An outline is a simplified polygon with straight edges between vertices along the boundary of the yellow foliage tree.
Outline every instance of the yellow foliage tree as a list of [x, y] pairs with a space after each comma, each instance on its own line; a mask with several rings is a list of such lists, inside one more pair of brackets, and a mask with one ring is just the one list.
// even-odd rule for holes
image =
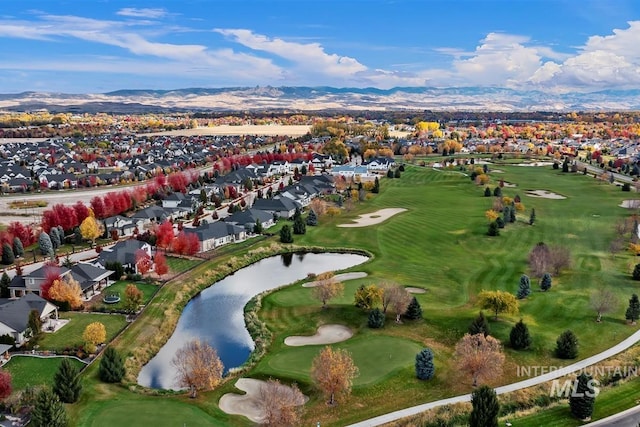
[[490, 210], [485, 211], [485, 216], [490, 223], [496, 220], [499, 216], [498, 212], [497, 212], [492, 209], [488, 209]]
[[336, 400], [347, 397], [350, 393], [352, 384], [354, 379], [358, 374], [358, 369], [348, 351], [344, 349], [334, 349], [327, 345], [314, 359], [312, 363], [311, 377], [313, 381], [327, 399], [330, 405], [335, 404]]
[[55, 301], [63, 302], [67, 302], [72, 309], [77, 309], [82, 306], [81, 291], [80, 283], [72, 278], [66, 278], [62, 280], [54, 280], [48, 292], [51, 299]]
[[518, 301], [514, 295], [505, 291], [482, 291], [478, 296], [478, 301], [481, 308], [490, 310], [494, 312], [494, 318], [497, 319], [499, 313], [517, 314], [519, 310], [519, 305]]
[[106, 329], [104, 325], [100, 322], [94, 322], [87, 325], [83, 333], [83, 339], [86, 344], [86, 349], [91, 353], [95, 352], [97, 345], [106, 342]]
[[83, 238], [89, 240], [94, 244], [96, 239], [102, 235], [103, 231], [101, 226], [95, 218], [91, 214], [88, 217], [84, 219], [80, 225], [80, 232]]

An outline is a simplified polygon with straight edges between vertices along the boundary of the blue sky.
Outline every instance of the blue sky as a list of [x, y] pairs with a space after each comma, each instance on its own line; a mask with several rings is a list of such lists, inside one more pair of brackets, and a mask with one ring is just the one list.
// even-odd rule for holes
[[317, 86], [389, 88], [399, 86], [492, 86], [558, 92], [640, 88], [640, 0], [250, 0], [172, 0], [158, 1], [82, 0], [0, 0], [0, 93], [14, 93], [28, 90], [76, 93], [99, 93], [122, 89], [172, 89], [194, 87], [267, 86]]

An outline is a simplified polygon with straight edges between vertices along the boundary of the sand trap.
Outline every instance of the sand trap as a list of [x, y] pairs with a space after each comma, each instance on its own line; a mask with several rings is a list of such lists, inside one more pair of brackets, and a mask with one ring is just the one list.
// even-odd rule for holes
[[[247, 393], [243, 395], [234, 393], [224, 394], [219, 401], [219, 408], [224, 412], [228, 414], [239, 415], [245, 416], [253, 422], [261, 424], [264, 418], [264, 414], [260, 407], [259, 401], [260, 389], [261, 385], [265, 383], [265, 381], [247, 378], [241, 378], [236, 381], [235, 387]], [[307, 402], [309, 397], [305, 396], [305, 400], [303, 404]]]
[[492, 170], [488, 171], [491, 173], [496, 173], [500, 174], [504, 173], [504, 171], [497, 169]]
[[632, 209], [636, 209], [640, 208], [640, 200], [625, 200], [618, 206], [625, 208]]
[[532, 162], [530, 163], [523, 163], [515, 164], [515, 166], [533, 167], [540, 166], [552, 166], [553, 164], [553, 162]]
[[333, 324], [327, 324], [319, 327], [316, 334], [311, 336], [290, 336], [285, 338], [284, 343], [289, 346], [300, 346], [324, 344], [331, 344], [344, 341], [352, 337], [353, 333], [349, 328], [343, 325]]
[[337, 226], [339, 227], [361, 227], [378, 224], [384, 221], [394, 215], [407, 210], [403, 208], [385, 208], [372, 213], [363, 215], [360, 215], [358, 219], [354, 220], [356, 223], [343, 224]]
[[[343, 281], [355, 279], [363, 278], [367, 276], [367, 272], [350, 272], [348, 273], [344, 273], [332, 276], [338, 281]], [[302, 284], [302, 287], [313, 287], [318, 286], [319, 282], [317, 281], [313, 281]]]
[[409, 293], [416, 294], [421, 294], [426, 293], [426, 290], [422, 288], [414, 287], [405, 287], [405, 288]]
[[503, 182], [504, 187], [510, 188], [514, 188], [518, 186], [517, 185], [513, 183], [505, 182]]
[[531, 197], [545, 198], [550, 199], [566, 199], [566, 197], [546, 190], [527, 190], [526, 189], [525, 194]]

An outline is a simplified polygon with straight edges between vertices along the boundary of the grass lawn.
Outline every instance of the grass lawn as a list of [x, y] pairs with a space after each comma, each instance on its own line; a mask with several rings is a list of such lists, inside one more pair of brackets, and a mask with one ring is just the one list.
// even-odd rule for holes
[[[506, 346], [504, 375], [489, 382], [492, 387], [517, 381], [517, 365], [564, 365], [574, 362], [555, 359], [553, 352], [556, 339], [566, 328], [574, 331], [580, 340], [580, 360], [608, 348], [638, 329], [623, 322], [627, 300], [638, 288], [629, 275], [636, 259], [625, 252], [613, 256], [607, 251], [615, 233], [614, 223], [632, 213], [617, 206], [633, 194], [620, 192], [620, 188], [580, 174], [564, 174], [549, 167], [525, 167], [505, 164], [490, 166], [491, 190], [503, 179], [517, 187], [503, 187], [503, 196], [520, 196], [526, 210], [518, 214], [517, 221], [506, 226], [498, 237], [487, 237], [487, 221], [483, 213], [492, 207], [493, 197], [483, 197], [484, 186], [478, 186], [458, 170], [444, 172], [410, 165], [399, 179], [381, 179], [381, 193], [334, 218], [321, 217], [319, 227], [307, 227], [307, 234], [294, 236], [296, 245], [365, 249], [373, 254], [373, 260], [355, 269], [369, 273], [367, 278], [345, 282], [345, 295], [332, 301], [326, 311], [312, 298], [310, 289], [295, 285], [266, 296], [259, 314], [275, 337], [269, 351], [246, 376], [276, 377], [295, 382], [312, 398], [306, 407], [305, 424], [321, 421], [323, 426], [342, 425], [402, 408], [471, 391], [471, 380], [457, 371], [452, 350], [479, 311], [475, 296], [482, 290], [517, 291], [520, 275], [529, 273], [527, 255], [538, 242], [566, 247], [571, 251], [572, 267], [555, 275], [549, 292], [538, 292], [537, 279], [532, 277], [533, 294], [520, 303], [520, 313], [491, 320], [492, 335], [507, 344], [510, 329], [521, 317], [529, 327], [534, 346], [528, 351], [515, 351]], [[323, 323], [343, 323], [356, 331], [356, 336], [338, 346], [350, 349], [361, 371], [348, 404], [328, 409], [309, 381], [309, 365], [320, 347], [284, 347], [284, 336], [312, 334]], [[396, 325], [390, 314], [383, 330], [373, 331], [366, 327], [367, 313], [353, 307], [353, 295], [358, 285], [391, 283], [424, 288], [427, 293], [415, 295], [423, 308], [424, 320]], [[176, 314], [166, 308], [188, 284], [185, 280], [162, 289], [145, 312], [116, 344], [128, 356], [141, 341], [153, 338], [167, 315]], [[620, 305], [598, 325], [589, 303], [591, 291], [605, 285], [617, 295]], [[224, 417], [217, 408], [217, 398], [234, 387], [226, 384], [193, 403], [212, 416], [211, 423], [224, 419], [228, 425], [245, 425], [241, 417]], [[408, 210], [380, 224], [361, 228], [337, 228], [364, 213], [370, 213], [383, 208], [404, 208]], [[429, 346], [435, 353], [436, 377], [427, 384], [416, 380], [413, 365], [417, 351]], [[230, 262], [233, 252], [229, 249], [215, 261], [198, 265], [187, 279], [191, 282]], [[86, 401], [74, 409], [80, 425], [94, 425], [97, 404]], [[117, 398], [150, 406], [149, 398], [120, 388], [113, 392]], [[567, 198], [556, 200], [527, 196], [525, 190], [549, 190]], [[530, 208], [537, 210], [534, 226], [528, 224]], [[190, 408], [174, 408], [186, 417]], [[165, 398], [158, 408], [175, 398]]]
[[101, 309], [110, 310], [120, 310], [125, 308], [125, 289], [128, 284], [134, 284], [143, 294], [142, 304], [146, 306], [159, 287], [158, 285], [150, 284], [143, 282], [136, 282], [124, 280], [122, 281], [117, 281], [102, 291], [102, 295], [105, 296], [116, 293], [120, 295], [121, 301], [115, 304], [107, 304], [101, 301], [94, 306], [92, 310], [95, 311], [100, 311]]
[[200, 260], [194, 260], [182, 258], [167, 256], [166, 258], [170, 273], [180, 273], [190, 269], [203, 262]]
[[[12, 386], [15, 391], [24, 390], [27, 386], [46, 385], [52, 385], [54, 375], [57, 371], [63, 359], [62, 357], [49, 357], [13, 356], [9, 362], [3, 367], [12, 374]], [[79, 369], [86, 365], [75, 358], [69, 358], [70, 362]]]
[[69, 319], [70, 322], [54, 333], [43, 333], [43, 337], [39, 342], [40, 350], [62, 350], [67, 347], [73, 347], [83, 344], [82, 335], [87, 325], [94, 322], [99, 322], [103, 323], [106, 329], [108, 342], [127, 325], [125, 315], [88, 313], [66, 312], [60, 314], [60, 319]]

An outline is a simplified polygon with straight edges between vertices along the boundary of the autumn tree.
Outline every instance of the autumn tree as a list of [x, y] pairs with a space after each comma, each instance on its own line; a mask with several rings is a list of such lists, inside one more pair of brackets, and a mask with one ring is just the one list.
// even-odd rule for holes
[[80, 232], [83, 238], [91, 242], [92, 246], [95, 244], [95, 240], [103, 234], [102, 226], [101, 226], [93, 215], [89, 215], [89, 216], [85, 218], [79, 226]]
[[355, 365], [349, 352], [344, 349], [334, 349], [330, 346], [325, 346], [315, 358], [312, 363], [311, 374], [312, 379], [315, 384], [320, 390], [328, 401], [328, 405], [333, 405], [350, 394], [353, 381], [358, 374], [358, 369]]
[[150, 255], [143, 249], [138, 249], [135, 253], [135, 264], [137, 272], [143, 275], [150, 271], [153, 264]]
[[125, 374], [125, 369], [123, 361], [119, 353], [112, 347], [107, 347], [100, 361], [99, 370], [99, 377], [103, 382], [112, 383], [116, 383], [121, 381]]
[[10, 372], [0, 368], [0, 400], [3, 400], [10, 396], [12, 392], [12, 377]]
[[301, 424], [301, 414], [306, 398], [295, 384], [289, 386], [282, 384], [279, 380], [270, 379], [261, 384], [258, 393], [258, 401], [263, 414], [262, 423], [271, 426], [295, 426]]
[[124, 306], [127, 311], [131, 313], [135, 313], [142, 302], [143, 298], [143, 292], [134, 284], [127, 284], [125, 289]]
[[408, 307], [411, 302], [412, 296], [404, 287], [400, 286], [395, 286], [393, 287], [388, 287], [384, 289], [383, 298], [384, 300], [388, 301], [388, 304], [396, 315], [396, 323], [400, 323], [402, 321], [400, 319], [402, 315], [406, 311]]
[[74, 310], [82, 307], [81, 287], [78, 281], [70, 276], [69, 277], [61, 278], [54, 281], [48, 292], [49, 298], [55, 301], [68, 304], [69, 308], [74, 309]]
[[509, 292], [501, 291], [482, 291], [478, 296], [479, 305], [484, 309], [491, 310], [494, 314], [494, 319], [497, 320], [499, 313], [516, 314], [519, 310], [519, 304], [515, 296]]
[[529, 264], [532, 274], [536, 277], [541, 277], [544, 273], [548, 271], [550, 262], [551, 255], [551, 251], [549, 247], [543, 242], [539, 242], [530, 252], [528, 256]]
[[78, 368], [70, 362], [69, 358], [63, 358], [58, 370], [54, 376], [53, 392], [57, 395], [62, 402], [67, 403], [73, 403], [78, 400], [82, 387], [81, 381]]
[[223, 374], [223, 365], [215, 349], [211, 347], [208, 343], [195, 339], [185, 343], [176, 353], [171, 361], [172, 366], [176, 369], [176, 382], [179, 387], [189, 388], [191, 397], [195, 398], [198, 390], [210, 390], [216, 387], [219, 383]]
[[162, 223], [156, 228], [156, 246], [165, 249], [169, 247], [172, 242], [174, 238], [174, 230], [173, 225], [174, 224], [167, 220]]
[[471, 397], [472, 411], [470, 415], [469, 424], [470, 427], [498, 427], [498, 417], [500, 410], [500, 404], [495, 390], [485, 385], [473, 390]]
[[92, 322], [86, 326], [83, 335], [83, 339], [86, 344], [87, 351], [93, 354], [96, 350], [96, 345], [106, 342], [106, 330], [104, 325], [100, 322]]
[[364, 286], [366, 285], [361, 285], [356, 291], [354, 301], [355, 306], [364, 310], [370, 310], [377, 306], [382, 301], [383, 289], [374, 284]]
[[157, 252], [154, 257], [154, 271], [161, 277], [169, 272], [169, 267], [167, 261], [167, 260], [164, 254], [160, 252]]
[[611, 290], [601, 287], [598, 290], [592, 293], [590, 299], [590, 303], [591, 307], [595, 310], [597, 315], [596, 322], [601, 322], [603, 315], [610, 313], [616, 309], [618, 305], [618, 300], [615, 294]]
[[491, 378], [495, 378], [500, 376], [502, 372], [502, 365], [504, 361], [504, 355], [499, 341], [489, 335], [479, 334], [472, 335], [467, 334], [456, 344], [455, 351], [456, 366], [463, 372], [471, 376], [473, 383], [473, 387], [477, 386], [479, 381], [485, 381]]
[[65, 407], [56, 394], [52, 392], [49, 388], [45, 387], [36, 395], [35, 402], [33, 409], [31, 412], [31, 421], [29, 425], [35, 427], [66, 427], [68, 423]]
[[344, 288], [344, 284], [336, 279], [333, 272], [325, 272], [317, 275], [315, 286], [312, 288], [314, 297], [320, 301], [323, 309], [327, 307], [327, 302], [336, 297], [342, 295]]

